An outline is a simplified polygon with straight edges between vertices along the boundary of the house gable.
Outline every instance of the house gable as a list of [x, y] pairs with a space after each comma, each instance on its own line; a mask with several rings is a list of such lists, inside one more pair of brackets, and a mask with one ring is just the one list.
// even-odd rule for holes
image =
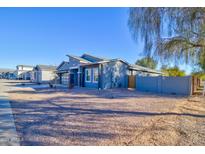
[[78, 67], [80, 64], [81, 63], [80, 60], [75, 58], [71, 56], [69, 56], [69, 67]]
[[34, 67], [33, 71], [41, 71], [40, 67], [37, 65], [38, 66]]
[[69, 69], [69, 62], [67, 62], [63, 61], [57, 68], [58, 71], [68, 71]]

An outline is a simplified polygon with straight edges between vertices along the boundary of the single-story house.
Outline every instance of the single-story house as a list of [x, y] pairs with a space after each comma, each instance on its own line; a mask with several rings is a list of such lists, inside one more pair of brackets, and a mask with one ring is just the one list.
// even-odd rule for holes
[[16, 75], [15, 75], [14, 71], [10, 71], [5, 73], [5, 78], [11, 80], [12, 80], [16, 79]]
[[32, 71], [34, 67], [29, 65], [18, 65], [17, 64], [15, 73], [16, 75], [16, 79], [23, 80], [31, 80], [31, 71]]
[[[61, 63], [57, 69], [57, 74], [62, 74], [62, 67], [65, 66], [66, 70], [64, 75], [67, 76], [66, 83], [70, 87], [76, 86], [81, 87], [95, 88], [102, 89], [116, 88], [118, 87], [127, 88], [128, 86], [128, 75], [133, 75], [139, 74], [137, 75], [152, 76], [157, 76], [162, 75], [162, 73], [155, 70], [150, 69], [136, 65], [131, 65], [125, 61], [120, 59], [107, 59], [90, 55], [88, 54], [84, 54], [81, 56], [67, 55], [69, 58], [69, 62], [65, 63]], [[62, 78], [61, 79], [60, 83], [63, 83]]]
[[16, 79], [15, 70], [9, 69], [0, 69], [0, 78], [8, 79], [12, 80], [10, 79]]
[[33, 82], [42, 83], [47, 83], [56, 78], [56, 66], [48, 65], [36, 65], [38, 66], [34, 67], [33, 71], [34, 73], [34, 77]]
[[23, 74], [23, 78], [24, 80], [28, 80], [32, 81], [33, 79], [34, 74], [33, 69], [32, 71], [28, 71], [24, 73]]

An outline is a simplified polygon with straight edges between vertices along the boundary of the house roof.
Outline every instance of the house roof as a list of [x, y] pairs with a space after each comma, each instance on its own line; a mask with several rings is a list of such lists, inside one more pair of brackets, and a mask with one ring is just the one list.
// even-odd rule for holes
[[[84, 54], [81, 56], [70, 55], [70, 54], [66, 56], [71, 57], [78, 60], [83, 63], [96, 63], [97, 62], [109, 60], [110, 59], [95, 56], [85, 53], [86, 54]], [[86, 56], [89, 57], [96, 59], [96, 61], [94, 62], [86, 58]]]
[[108, 61], [120, 61], [128, 65], [130, 69], [136, 70], [139, 71], [147, 72], [159, 74], [164, 74], [162, 72], [152, 69], [145, 67], [141, 67], [143, 66], [130, 64], [126, 61], [118, 58], [116, 59], [112, 59]]
[[128, 64], [129, 69], [140, 71], [145, 72], [147, 72], [159, 74], [164, 74], [162, 72], [152, 69], [144, 67], [138, 65], [134, 65], [130, 64], [126, 61], [118, 58], [118, 59], [105, 60], [103, 61], [92, 63], [84, 64], [81, 66], [85, 66], [99, 64], [111, 62], [120, 61], [126, 64], [127, 66]]
[[33, 67], [35, 66], [27, 65], [19, 64], [21, 65], [16, 65], [18, 66], [29, 67]]
[[[109, 59], [98, 57], [97, 57], [86, 53], [81, 56], [82, 57], [72, 55], [68, 55], [66, 56], [72, 57], [79, 60], [79, 61], [85, 63], [80, 65], [83, 65], [81, 66], [92, 65], [104, 63], [116, 61], [120, 61], [126, 64], [127, 66], [128, 64], [129, 69], [134, 70], [153, 73], [159, 74], [163, 74], [162, 72], [152, 69], [145, 67], [144, 67], [137, 65], [130, 64], [126, 61], [122, 59], [118, 58], [114, 59]], [[92, 62], [88, 60], [83, 58], [84, 57], [86, 56], [93, 57], [93, 58], [98, 59], [99, 59], [99, 61], [93, 62]]]
[[80, 61], [80, 62], [87, 63], [91, 63], [91, 62], [85, 59], [78, 56], [72, 55], [68, 55], [66, 56], [71, 57]]
[[84, 66], [87, 65], [99, 64], [111, 62], [118, 61], [120, 61], [128, 65], [130, 64], [125, 61], [121, 59], [111, 59], [109, 60], [105, 60], [97, 62], [87, 64], [83, 64]]
[[139, 65], [131, 65], [130, 63], [130, 69], [133, 69], [134, 70], [147, 72], [159, 74], [164, 74], [162, 72], [152, 69], [145, 67], [143, 67]]
[[109, 59], [103, 57], [95, 56], [91, 55], [87, 53], [84, 54], [80, 57], [82, 58], [86, 56], [91, 57], [98, 60], [98, 61], [102, 61], [109, 60]]
[[61, 62], [61, 63], [56, 69], [58, 70], [61, 66], [65, 64], [69, 64], [69, 62], [65, 61]]
[[37, 65], [36, 67], [40, 68], [42, 70], [56, 70], [57, 66], [49, 65]]

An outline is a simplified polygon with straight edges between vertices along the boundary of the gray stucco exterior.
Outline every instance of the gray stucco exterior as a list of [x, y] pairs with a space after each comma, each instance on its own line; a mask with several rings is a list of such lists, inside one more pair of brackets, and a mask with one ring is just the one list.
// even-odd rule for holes
[[127, 88], [128, 76], [128, 66], [124, 63], [120, 61], [110, 61], [112, 62], [104, 63], [102, 66], [102, 79], [101, 83], [102, 89], [117, 88]]

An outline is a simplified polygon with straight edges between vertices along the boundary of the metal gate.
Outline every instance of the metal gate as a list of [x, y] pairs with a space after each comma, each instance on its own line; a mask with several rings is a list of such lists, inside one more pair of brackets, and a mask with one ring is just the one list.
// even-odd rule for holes
[[134, 75], [129, 75], [128, 78], [128, 88], [136, 88], [136, 76]]

